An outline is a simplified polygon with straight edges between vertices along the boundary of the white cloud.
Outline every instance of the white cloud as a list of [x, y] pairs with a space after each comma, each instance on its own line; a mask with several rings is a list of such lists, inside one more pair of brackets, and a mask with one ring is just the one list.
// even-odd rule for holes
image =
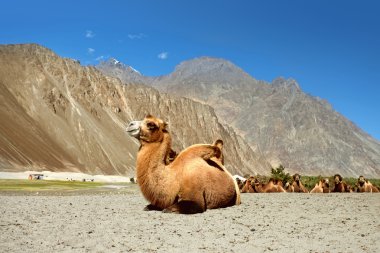
[[128, 34], [128, 38], [133, 40], [134, 39], [142, 39], [148, 36], [144, 35], [146, 34], [140, 33], [138, 34]]
[[88, 48], [87, 52], [89, 53], [87, 54], [93, 54], [95, 51], [96, 50], [92, 48]]
[[104, 59], [105, 57], [102, 55], [100, 56], [95, 59], [96, 61], [100, 61]]
[[87, 30], [85, 34], [85, 37], [88, 38], [92, 38], [96, 35], [92, 32], [94, 31], [88, 30]]
[[164, 60], [168, 58], [168, 52], [163, 52], [159, 54], [158, 53], [157, 57], [162, 60]]

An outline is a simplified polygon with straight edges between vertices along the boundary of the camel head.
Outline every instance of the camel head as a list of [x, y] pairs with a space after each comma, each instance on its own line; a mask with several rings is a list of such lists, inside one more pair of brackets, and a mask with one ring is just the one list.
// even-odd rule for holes
[[163, 133], [167, 132], [166, 127], [167, 127], [167, 123], [166, 123], [160, 119], [154, 117], [150, 115], [148, 115], [141, 121], [131, 121], [126, 130], [130, 136], [134, 137], [141, 141], [148, 142], [148, 143], [161, 142], [163, 138]]
[[254, 187], [255, 185], [259, 185], [260, 183], [258, 178], [254, 176], [250, 176], [247, 180], [251, 185], [252, 186]]
[[338, 175], [340, 174], [335, 174], [337, 175], [334, 175], [334, 178], [335, 184], [338, 184], [342, 182], [342, 176]]
[[301, 177], [301, 176], [297, 173], [293, 175], [293, 179], [295, 182], [299, 182]]
[[359, 176], [358, 181], [359, 186], [361, 186], [362, 187], [366, 182], [366, 178], [365, 180], [364, 176]]

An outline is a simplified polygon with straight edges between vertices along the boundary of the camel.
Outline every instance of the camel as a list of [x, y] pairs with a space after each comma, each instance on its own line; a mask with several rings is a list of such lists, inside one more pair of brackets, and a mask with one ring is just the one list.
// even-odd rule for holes
[[321, 179], [310, 192], [311, 193], [330, 193], [329, 185], [329, 181], [326, 177], [325, 179]]
[[347, 184], [345, 190], [345, 192], [351, 193], [355, 191], [354, 190], [351, 185]]
[[141, 146], [138, 152], [136, 168], [137, 172], [137, 182], [144, 197], [148, 200], [150, 204], [146, 206], [144, 210], [157, 210], [167, 212], [190, 214], [203, 212], [209, 209], [222, 208], [240, 204], [240, 192], [236, 182], [231, 175], [222, 164], [223, 160], [222, 153], [223, 142], [220, 139], [213, 144], [199, 144], [193, 145], [180, 152], [174, 160], [167, 164], [169, 154], [171, 150], [171, 136], [167, 129], [167, 124], [162, 120], [148, 114], [142, 121], [132, 121], [127, 128], [129, 135], [139, 140]]
[[343, 181], [342, 181], [343, 179], [341, 175], [337, 174], [335, 175], [334, 176], [334, 190], [333, 188], [332, 192], [349, 192], [349, 188], [348, 190], [347, 187], [348, 185]]
[[378, 193], [379, 191], [379, 189], [366, 179], [362, 176], [359, 176], [357, 184], [357, 191], [360, 192], [369, 192]]
[[295, 192], [295, 189], [293, 185], [288, 182], [287, 181], [284, 187], [285, 191], [288, 192]]
[[275, 193], [286, 192], [283, 187], [283, 184], [281, 180], [273, 179], [271, 178], [268, 183], [261, 186], [262, 192], [267, 193]]
[[255, 179], [255, 177], [251, 176], [244, 182], [242, 189], [241, 188], [241, 193], [257, 193], [256, 189], [254, 187], [254, 183], [253, 183]]
[[301, 193], [308, 193], [308, 191], [305, 186], [304, 186], [300, 180], [301, 176], [297, 173], [293, 175], [293, 181], [292, 185], [294, 189], [294, 192]]
[[272, 179], [271, 178], [267, 184], [264, 184], [260, 183], [257, 177], [252, 177], [248, 178], [244, 187], [247, 189], [243, 188], [242, 192], [259, 193], [269, 193], [286, 192], [283, 187], [283, 184], [281, 180]]
[[241, 192], [245, 184], [246, 180], [245, 178], [238, 175], [234, 175], [233, 177], [236, 181], [239, 189], [240, 191]]

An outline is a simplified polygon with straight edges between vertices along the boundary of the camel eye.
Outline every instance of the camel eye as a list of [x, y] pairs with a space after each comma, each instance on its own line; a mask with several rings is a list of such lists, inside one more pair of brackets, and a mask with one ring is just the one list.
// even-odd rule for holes
[[147, 126], [149, 130], [153, 130], [157, 128], [157, 125], [156, 124], [152, 122], [148, 122], [147, 125]]

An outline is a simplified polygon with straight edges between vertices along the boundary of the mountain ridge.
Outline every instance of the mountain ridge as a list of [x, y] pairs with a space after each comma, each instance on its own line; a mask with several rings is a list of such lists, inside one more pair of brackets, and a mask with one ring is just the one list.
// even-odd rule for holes
[[84, 172], [89, 174], [134, 175], [136, 156], [139, 144], [125, 133], [126, 124], [132, 120], [141, 119], [148, 113], [161, 117], [168, 122], [173, 139], [173, 147], [177, 152], [192, 144], [199, 143], [211, 143], [218, 138], [222, 138], [225, 143], [226, 167], [233, 173], [265, 173], [271, 167], [260, 155], [252, 151], [242, 138], [237, 135], [232, 128], [223, 126], [218, 120], [212, 107], [187, 98], [173, 97], [168, 94], [161, 94], [158, 90], [142, 84], [134, 83], [124, 84], [117, 78], [105, 76], [97, 68], [81, 66], [78, 61], [60, 57], [50, 50], [35, 44], [20, 44], [18, 45], [0, 45], [0, 114], [1, 118], [0, 147], [0, 170], [11, 171], [42, 170]]
[[152, 79], [146, 84], [156, 88], [162, 92], [190, 98], [212, 106], [221, 121], [229, 125], [244, 138], [248, 141], [253, 150], [261, 150], [266, 159], [275, 167], [282, 163], [291, 172], [299, 172], [311, 174], [323, 174], [340, 173], [347, 176], [370, 175], [380, 176], [380, 142], [363, 131], [355, 124], [333, 109], [330, 103], [323, 99], [304, 93], [295, 79], [277, 78], [270, 83], [257, 80], [232, 63], [219, 58], [201, 57], [179, 63], [173, 72], [167, 75]]

